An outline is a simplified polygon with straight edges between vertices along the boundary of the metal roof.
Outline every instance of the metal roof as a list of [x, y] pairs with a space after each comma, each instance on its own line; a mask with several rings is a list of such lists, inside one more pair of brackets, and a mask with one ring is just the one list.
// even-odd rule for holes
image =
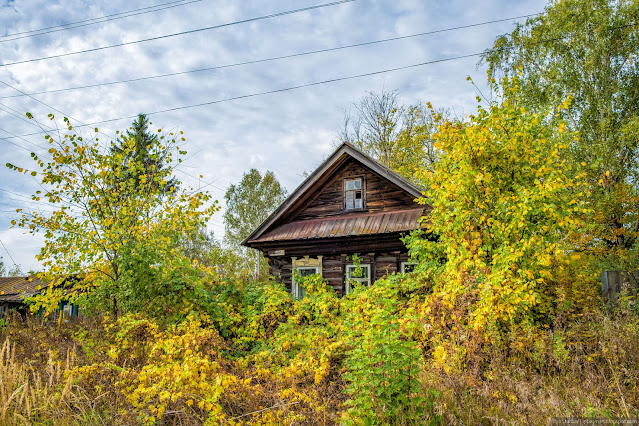
[[266, 233], [256, 240], [248, 240], [249, 243], [257, 242], [299, 240], [380, 234], [410, 231], [420, 227], [419, 220], [422, 214], [423, 207], [397, 211], [369, 213], [304, 220], [295, 221], [281, 225]]
[[29, 297], [40, 292], [40, 290], [43, 286], [40, 280], [35, 277], [26, 277], [23, 276], [19, 277], [0, 277], [0, 302], [21, 302], [25, 297]]

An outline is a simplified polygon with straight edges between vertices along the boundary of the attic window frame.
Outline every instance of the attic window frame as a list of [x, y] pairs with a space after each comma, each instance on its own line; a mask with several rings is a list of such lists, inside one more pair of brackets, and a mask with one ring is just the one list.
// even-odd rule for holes
[[[361, 211], [366, 209], [366, 196], [365, 198], [366, 190], [366, 181], [364, 176], [351, 176], [343, 179], [343, 187], [344, 199], [343, 203], [344, 211]], [[348, 208], [347, 203], [347, 193], [351, 192], [354, 193], [361, 192], [362, 207], [358, 207]], [[347, 182], [359, 180], [361, 182], [360, 189], [347, 190]]]

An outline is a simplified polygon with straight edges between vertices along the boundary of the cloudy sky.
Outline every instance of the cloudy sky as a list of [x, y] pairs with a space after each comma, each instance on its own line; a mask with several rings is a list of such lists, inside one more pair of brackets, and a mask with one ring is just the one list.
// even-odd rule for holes
[[[16, 208], [49, 210], [47, 204], [29, 199], [38, 186], [34, 178], [6, 170], [5, 162], [30, 167], [30, 152], [44, 153], [43, 133], [24, 117], [27, 110], [42, 120], [50, 113], [70, 117], [75, 125], [88, 124], [109, 135], [127, 127], [138, 112], [150, 113], [154, 129], [184, 130], [189, 158], [176, 175], [187, 185], [204, 187], [222, 202], [225, 189], [251, 168], [273, 171], [289, 192], [302, 182], [302, 173], [311, 171], [332, 151], [346, 109], [368, 91], [397, 90], [403, 104], [431, 102], [434, 106], [449, 108], [462, 117], [475, 109], [477, 90], [485, 91], [485, 69], [477, 66], [477, 56], [416, 66], [427, 62], [478, 53], [490, 47], [496, 36], [511, 31], [519, 16], [540, 13], [547, 2], [539, 0], [448, 0], [355, 0], [351, 1], [301, 0], [0, 0], [0, 221], [0, 253], [7, 267], [18, 262], [24, 271], [40, 267], [34, 257], [43, 241], [10, 226]], [[298, 54], [501, 20], [505, 21], [367, 45], [302, 55]], [[209, 225], [218, 237], [223, 235], [222, 210]], [[402, 67], [409, 68], [366, 76], [361, 75]], [[465, 80], [471, 75], [478, 88]], [[292, 55], [296, 57], [262, 61]], [[359, 76], [334, 82], [316, 83]], [[179, 75], [149, 78], [174, 73]], [[306, 87], [269, 93], [300, 86]]]

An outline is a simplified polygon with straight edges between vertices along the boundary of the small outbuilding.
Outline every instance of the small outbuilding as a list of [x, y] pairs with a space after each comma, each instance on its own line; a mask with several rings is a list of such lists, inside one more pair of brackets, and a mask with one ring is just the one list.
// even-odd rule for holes
[[[22, 314], [26, 314], [27, 306], [25, 303], [25, 299], [39, 294], [47, 285], [42, 283], [40, 279], [35, 276], [22, 276], [18, 277], [0, 277], [0, 318], [4, 317], [10, 311], [16, 311]], [[66, 301], [62, 301], [59, 306], [59, 310], [55, 312], [56, 319], [61, 312], [63, 318], [70, 318], [74, 316], [78, 316], [78, 307]], [[59, 285], [64, 285], [64, 281]]]
[[39, 279], [35, 277], [23, 276], [17, 277], [0, 277], [0, 319], [4, 316], [7, 311], [14, 310], [24, 312], [26, 308], [24, 303], [24, 299], [35, 295], [40, 292], [42, 285]]
[[[407, 250], [400, 237], [420, 227], [419, 218], [431, 207], [418, 204], [415, 199], [422, 196], [422, 190], [411, 182], [358, 150], [350, 144], [344, 143], [331, 155], [244, 241], [243, 245], [260, 250], [268, 260], [270, 274], [282, 283], [297, 297], [303, 297], [304, 289], [295, 284], [293, 271], [300, 275], [321, 274], [340, 296], [349, 293], [352, 280], [364, 285], [370, 285], [385, 275], [412, 270]], [[353, 262], [355, 253], [360, 260]]]

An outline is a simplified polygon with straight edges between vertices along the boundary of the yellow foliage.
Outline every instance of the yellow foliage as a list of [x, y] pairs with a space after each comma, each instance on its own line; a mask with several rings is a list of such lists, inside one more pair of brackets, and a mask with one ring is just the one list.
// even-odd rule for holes
[[556, 130], [548, 127], [541, 116], [518, 106], [516, 100], [517, 80], [505, 83], [507, 99], [486, 109], [478, 106], [478, 113], [463, 124], [444, 120], [438, 122], [436, 137], [440, 153], [435, 172], [424, 170], [421, 175], [430, 191], [419, 202], [432, 205], [433, 209], [424, 219], [428, 227], [427, 234], [437, 235], [438, 242], [412, 243], [412, 252], [434, 265], [435, 292], [446, 296], [450, 305], [455, 305], [459, 297], [473, 290], [479, 291], [479, 297], [468, 313], [470, 320], [469, 327], [477, 331], [486, 330], [492, 333], [500, 330], [500, 325], [534, 320], [539, 300], [544, 297], [540, 286], [555, 279], [552, 258], [575, 249], [567, 236], [584, 224], [584, 211], [589, 212], [582, 199], [575, 195], [586, 191], [581, 175], [565, 162], [568, 144], [562, 123]]

